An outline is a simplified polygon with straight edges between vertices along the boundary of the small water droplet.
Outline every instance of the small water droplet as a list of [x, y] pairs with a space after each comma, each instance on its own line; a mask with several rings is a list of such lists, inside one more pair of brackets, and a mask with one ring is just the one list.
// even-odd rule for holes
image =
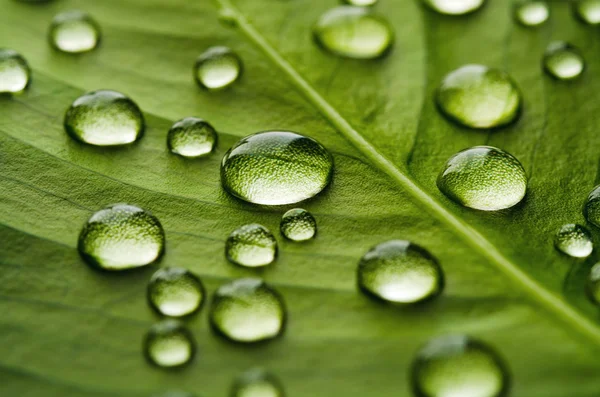
[[115, 204], [97, 212], [86, 222], [79, 236], [78, 249], [83, 258], [90, 264], [105, 270], [118, 271], [147, 265], [156, 261], [163, 254], [165, 240], [164, 231], [158, 219], [143, 209], [127, 204]]
[[166, 368], [183, 366], [191, 361], [195, 355], [196, 351], [196, 344], [192, 333], [187, 329], [183, 323], [175, 320], [164, 320], [153, 325], [148, 332], [144, 341], [144, 347], [146, 355], [149, 361], [157, 366]]
[[360, 260], [357, 271], [358, 285], [364, 292], [379, 299], [389, 302], [406, 304], [424, 301], [436, 296], [442, 291], [444, 281], [443, 272], [436, 259], [426, 250], [407, 241], [399, 240], [392, 240], [378, 245], [369, 250]]
[[105, 90], [100, 90], [87, 93], [75, 100], [65, 114], [64, 124], [66, 132], [73, 138], [81, 142], [98, 146], [109, 146], [129, 144], [137, 140], [142, 136], [145, 125], [143, 115], [137, 104], [125, 95], [115, 91]]
[[516, 119], [519, 113], [521, 102], [521, 94], [514, 81], [505, 72], [480, 65], [465, 65], [445, 76], [436, 93], [436, 103], [443, 114], [452, 120], [464, 126], [477, 129], [488, 129], [507, 125]]
[[596, 263], [590, 270], [587, 287], [588, 294], [593, 303], [600, 306], [600, 263]]
[[470, 13], [475, 11], [482, 7], [486, 0], [423, 0], [425, 4], [429, 6], [433, 10], [441, 14], [450, 15], [462, 15]]
[[237, 377], [233, 384], [230, 395], [232, 397], [284, 397], [285, 393], [282, 385], [278, 379], [273, 375], [260, 368], [256, 368], [246, 371]]
[[593, 245], [590, 232], [583, 226], [575, 224], [566, 224], [560, 228], [555, 237], [554, 243], [556, 248], [560, 251], [572, 257], [581, 258], [589, 257], [593, 250]]
[[312, 239], [316, 235], [317, 227], [316, 221], [311, 213], [301, 208], [293, 209], [286, 212], [282, 217], [280, 225], [280, 229], [283, 236], [292, 241], [304, 241]]
[[552, 42], [547, 48], [543, 60], [543, 64], [545, 71], [553, 77], [560, 80], [571, 80], [581, 75], [585, 67], [585, 62], [583, 56], [578, 49], [567, 43], [563, 42]]
[[231, 9], [229, 8], [223, 8], [219, 10], [219, 14], [218, 17], [219, 21], [228, 26], [236, 26], [237, 24], [237, 16], [235, 12]]
[[246, 267], [259, 267], [271, 264], [275, 259], [277, 255], [277, 241], [271, 232], [263, 226], [258, 224], [248, 224], [240, 227], [231, 233], [226, 241], [225, 252], [227, 259], [231, 262], [238, 265]]
[[174, 123], [168, 133], [167, 141], [170, 151], [183, 157], [194, 158], [200, 157], [209, 154], [213, 151], [217, 141], [217, 133], [213, 127], [207, 122], [199, 118], [193, 117], [188, 117]]
[[584, 208], [584, 215], [587, 221], [600, 228], [600, 184], [591, 191], [585, 203]]
[[85, 12], [79, 11], [66, 11], [55, 16], [50, 26], [49, 35], [49, 40], [52, 46], [60, 51], [68, 53], [82, 53], [90, 51], [96, 48], [99, 44], [101, 35], [99, 26], [95, 20]]
[[376, 4], [379, 0], [342, 0], [344, 3], [353, 6], [372, 6]]
[[544, 23], [548, 20], [550, 13], [549, 7], [546, 1], [525, 0], [515, 6], [515, 17], [518, 22], [524, 26], [538, 26]]
[[385, 55], [392, 46], [394, 39], [394, 34], [391, 26], [385, 18], [373, 13], [368, 7], [339, 6], [325, 12], [320, 18], [313, 28], [314, 37], [317, 43], [330, 52], [343, 57], [361, 59], [373, 59]]
[[576, 0], [573, 4], [574, 10], [577, 16], [584, 22], [590, 25], [596, 25], [600, 24], [600, 0]]
[[211, 303], [210, 318], [212, 327], [220, 334], [233, 341], [246, 343], [257, 342], [272, 339], [280, 335], [284, 329], [286, 318], [286, 310], [281, 296], [271, 287], [259, 279], [247, 278], [235, 280], [222, 286], [217, 290]]
[[20, 54], [13, 50], [9, 49], [0, 49], [0, 94], [15, 94], [23, 92], [29, 84], [30, 80], [31, 72], [27, 62]]
[[217, 90], [225, 88], [233, 84], [241, 76], [243, 69], [243, 65], [241, 60], [237, 54], [227, 47], [217, 46], [208, 49], [197, 58], [194, 68], [194, 76], [198, 85], [202, 88], [210, 90]]
[[441, 192], [454, 201], [466, 207], [487, 211], [494, 211], [512, 207], [520, 202], [525, 197], [527, 186], [527, 177], [524, 169], [520, 162], [512, 155], [500, 149], [487, 146], [477, 146], [462, 151], [451, 157], [445, 165], [437, 180], [437, 185]]
[[255, 134], [244, 138], [234, 145], [224, 156], [221, 166], [221, 182], [227, 192], [245, 201], [256, 204], [271, 205], [293, 204], [313, 197], [319, 193], [330, 183], [333, 172], [333, 159], [330, 153], [320, 143], [313, 139], [293, 132], [268, 131]]
[[507, 368], [501, 359], [492, 349], [482, 342], [463, 336], [447, 336], [432, 340], [420, 350], [412, 366], [412, 385], [415, 395], [422, 397], [449, 397], [453, 396], [468, 397], [498, 397], [505, 396], [509, 388], [510, 379]]
[[201, 280], [187, 269], [175, 267], [168, 267], [157, 270], [152, 277], [148, 286], [148, 299], [152, 307], [161, 314], [167, 316], [178, 317], [185, 316], [198, 311], [201, 307], [204, 301], [205, 295], [205, 290]]

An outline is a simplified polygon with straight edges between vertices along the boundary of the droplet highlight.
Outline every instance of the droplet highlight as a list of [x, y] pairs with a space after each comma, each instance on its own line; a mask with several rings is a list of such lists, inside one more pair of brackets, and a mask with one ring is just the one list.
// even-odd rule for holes
[[17, 94], [23, 92], [29, 84], [31, 76], [31, 71], [25, 58], [15, 51], [10, 49], [0, 49], [0, 94]]
[[579, 19], [587, 24], [592, 25], [596, 25], [600, 24], [600, 0], [576, 0], [573, 4], [574, 10]]
[[585, 61], [580, 51], [570, 44], [563, 42], [552, 42], [547, 48], [543, 60], [543, 66], [545, 71], [551, 76], [559, 80], [571, 80], [576, 78], [581, 75], [585, 67]]
[[277, 255], [278, 248], [276, 239], [270, 231], [264, 226], [257, 224], [250, 224], [242, 226], [231, 233], [226, 241], [225, 248], [225, 253], [228, 260], [233, 263], [245, 267], [260, 267], [269, 265], [274, 261]]
[[177, 267], [168, 267], [160, 269], [154, 273], [148, 285], [148, 300], [151, 306], [159, 313], [166, 316], [177, 317], [187, 316], [200, 310], [205, 299], [205, 289], [200, 279], [191, 272], [186, 269]]
[[560, 228], [555, 237], [554, 244], [556, 248], [563, 253], [572, 257], [581, 258], [589, 257], [593, 250], [593, 244], [590, 232], [583, 226], [575, 224], [566, 224]]
[[584, 205], [584, 215], [587, 221], [595, 226], [600, 228], [600, 184], [592, 190], [588, 196]]
[[310, 212], [300, 208], [296, 208], [288, 211], [283, 215], [280, 224], [280, 231], [284, 237], [290, 240], [298, 242], [310, 240], [315, 237], [317, 229], [316, 220]]
[[372, 6], [376, 4], [380, 0], [341, 0], [345, 3], [352, 6]]
[[482, 7], [486, 0], [423, 0], [423, 2], [433, 10], [441, 14], [450, 15], [462, 15], [470, 13], [475, 11]]
[[176, 320], [164, 320], [152, 326], [145, 337], [144, 344], [146, 356], [150, 362], [160, 367], [167, 368], [180, 367], [189, 363], [195, 355], [196, 351], [196, 345], [194, 337], [184, 324]]
[[519, 3], [515, 6], [515, 18], [521, 25], [529, 27], [539, 26], [546, 22], [550, 15], [550, 10], [546, 1], [531, 1], [527, 0]]
[[80, 11], [66, 11], [55, 16], [50, 26], [49, 33], [49, 40], [51, 45], [57, 50], [68, 53], [82, 53], [90, 51], [94, 49], [99, 45], [101, 36], [100, 28], [97, 22], [91, 16], [84, 12]]
[[167, 143], [170, 151], [175, 154], [188, 158], [196, 158], [208, 155], [213, 151], [217, 142], [217, 132], [209, 123], [202, 119], [194, 117], [188, 117], [174, 123], [168, 132]]
[[246, 371], [236, 378], [232, 386], [230, 394], [231, 397], [284, 397], [285, 393], [281, 382], [272, 374], [260, 368], [257, 368]]
[[209, 48], [198, 57], [194, 66], [194, 76], [197, 83], [201, 88], [209, 90], [219, 90], [228, 87], [237, 81], [241, 75], [243, 70], [243, 66], [242, 61], [238, 55], [230, 49], [226, 47], [219, 46]]
[[600, 306], [600, 263], [596, 263], [590, 270], [587, 286], [588, 295], [593, 303]]

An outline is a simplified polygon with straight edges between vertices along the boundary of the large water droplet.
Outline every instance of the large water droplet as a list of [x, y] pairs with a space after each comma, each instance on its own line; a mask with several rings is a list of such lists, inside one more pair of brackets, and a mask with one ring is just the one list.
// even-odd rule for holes
[[181, 322], [174, 320], [164, 320], [151, 327], [146, 336], [144, 342], [144, 347], [146, 355], [150, 362], [158, 366], [167, 368], [183, 366], [191, 361], [196, 352], [196, 344], [192, 334]]
[[352, 6], [371, 6], [376, 4], [379, 0], [341, 0], [345, 3]]
[[481, 129], [488, 129], [503, 126], [512, 122], [516, 119], [519, 113], [521, 102], [521, 94], [515, 83], [506, 73], [480, 65], [465, 65], [445, 76], [436, 94], [436, 102], [442, 113], [452, 120], [467, 127]]
[[67, 11], [59, 14], [55, 16], [50, 26], [49, 35], [49, 40], [52, 46], [61, 51], [69, 53], [81, 53], [90, 51], [97, 47], [100, 41], [101, 34], [99, 25], [87, 13], [80, 11]]
[[258, 368], [246, 371], [236, 378], [233, 384], [230, 395], [232, 397], [284, 397], [285, 393], [283, 387], [278, 379], [270, 373]]
[[463, 15], [475, 11], [481, 7], [485, 2], [485, 0], [423, 0], [425, 4], [429, 6], [433, 10], [439, 13], [449, 15]]
[[587, 221], [600, 228], [600, 184], [591, 191], [585, 203], [584, 208], [584, 215]]
[[235, 264], [246, 267], [259, 267], [271, 264], [275, 259], [277, 255], [277, 241], [271, 232], [263, 226], [258, 224], [251, 224], [242, 226], [231, 233], [226, 242], [225, 249], [225, 253], [228, 260]]
[[593, 244], [590, 232], [583, 226], [575, 224], [566, 224], [560, 228], [555, 237], [554, 243], [556, 248], [560, 251], [572, 257], [583, 258], [587, 257], [593, 252]]
[[235, 82], [240, 76], [243, 70], [242, 62], [239, 56], [230, 49], [226, 47], [219, 46], [209, 48], [197, 58], [194, 68], [194, 76], [198, 85], [202, 88], [210, 90], [216, 90], [226, 88]]
[[436, 259], [424, 249], [407, 241], [393, 240], [375, 246], [362, 257], [359, 263], [357, 273], [359, 287], [368, 294], [382, 300], [394, 303], [415, 303], [429, 299], [437, 295], [442, 291], [444, 278], [443, 273]]
[[296, 203], [313, 197], [319, 193], [330, 183], [333, 172], [333, 157], [320, 143], [313, 139], [293, 132], [270, 131], [255, 134], [244, 138], [234, 145], [224, 156], [221, 166], [221, 182], [226, 191], [235, 196], [250, 203], [269, 205], [282, 205]]
[[14, 94], [22, 92], [26, 89], [30, 81], [31, 71], [25, 59], [20, 54], [13, 50], [9, 49], [0, 49], [0, 94]]
[[509, 387], [509, 375], [506, 367], [498, 355], [489, 347], [483, 343], [464, 336], [447, 336], [430, 341], [418, 354], [412, 366], [412, 384], [415, 395], [422, 397], [498, 397], [505, 396]]
[[78, 247], [80, 253], [87, 262], [102, 269], [114, 271], [144, 266], [156, 261], [163, 252], [165, 239], [164, 231], [158, 219], [143, 209], [128, 204], [115, 204], [97, 212], [88, 220], [80, 233]]
[[580, 76], [585, 67], [585, 62], [583, 56], [578, 49], [567, 43], [563, 42], [552, 42], [547, 48], [543, 60], [543, 64], [545, 71], [553, 77], [560, 80], [570, 80]]
[[444, 194], [454, 201], [467, 207], [480, 210], [491, 211], [509, 208], [520, 202], [526, 194], [527, 178], [524, 168], [518, 160], [510, 154], [500, 149], [487, 146], [477, 146], [462, 151], [451, 157], [445, 165], [437, 180], [437, 186]]
[[337, 55], [350, 58], [363, 59], [373, 59], [385, 55], [392, 45], [394, 40], [394, 34], [390, 24], [384, 17], [374, 14], [368, 7], [339, 6], [325, 12], [320, 18], [313, 28], [314, 37], [317, 43], [327, 50]]
[[217, 134], [214, 128], [207, 122], [199, 118], [193, 117], [188, 117], [174, 123], [168, 133], [167, 141], [170, 151], [183, 157], [194, 158], [207, 155], [213, 151], [217, 141]]
[[283, 332], [286, 319], [286, 310], [282, 298], [275, 290], [259, 279], [246, 278], [236, 280], [222, 286], [217, 290], [211, 303], [210, 318], [213, 328], [220, 334], [233, 341], [247, 343], [256, 342], [275, 338]]
[[588, 294], [593, 303], [600, 306], [600, 263], [596, 263], [591, 269], [588, 278], [588, 282], [587, 286]]
[[188, 315], [199, 310], [204, 302], [205, 294], [205, 290], [200, 279], [188, 270], [183, 268], [173, 267], [168, 267], [157, 270], [152, 277], [148, 286], [148, 299], [153, 308], [161, 314], [166, 316], [179, 317]]
[[100, 90], [87, 93], [75, 100], [65, 114], [64, 125], [67, 132], [71, 137], [81, 142], [98, 146], [109, 146], [129, 144], [142, 137], [145, 125], [143, 116], [138, 106], [130, 98], [116, 91]]
[[576, 15], [583, 21], [588, 24], [592, 25], [596, 25], [600, 24], [600, 0], [576, 0], [573, 4]]
[[546, 1], [525, 0], [515, 6], [515, 19], [521, 24], [525, 26], [539, 26], [548, 20], [550, 13], [549, 7]]
[[282, 217], [280, 225], [280, 229], [283, 236], [292, 241], [304, 241], [312, 239], [316, 235], [317, 227], [316, 221], [311, 213], [303, 209], [298, 208], [287, 211]]

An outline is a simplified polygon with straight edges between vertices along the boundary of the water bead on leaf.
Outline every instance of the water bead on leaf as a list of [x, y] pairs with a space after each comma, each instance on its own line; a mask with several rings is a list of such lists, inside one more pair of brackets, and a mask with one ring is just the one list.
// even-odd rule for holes
[[576, 14], [581, 20], [587, 24], [592, 25], [596, 25], [600, 24], [600, 0], [575, 0], [573, 3], [574, 10]]
[[433, 10], [441, 14], [452, 15], [462, 15], [470, 13], [475, 11], [482, 7], [486, 0], [421, 0]]
[[316, 235], [317, 227], [316, 221], [311, 213], [303, 209], [298, 208], [287, 211], [282, 217], [280, 224], [280, 229], [283, 236], [290, 240], [299, 242], [300, 241], [304, 241], [312, 239]]
[[521, 25], [531, 27], [538, 26], [544, 23], [548, 20], [550, 13], [549, 7], [546, 1], [526, 0], [519, 3], [515, 6], [515, 18]]
[[566, 224], [560, 228], [555, 237], [554, 244], [557, 249], [567, 255], [578, 258], [584, 258], [589, 256], [593, 250], [593, 244], [590, 232], [583, 226], [575, 224]]
[[55, 16], [50, 26], [49, 35], [49, 40], [52, 46], [60, 51], [68, 53], [81, 53], [90, 51], [96, 48], [99, 44], [101, 35], [98, 23], [90, 16], [86, 13], [81, 11], [66, 11]]
[[272, 374], [260, 368], [257, 368], [246, 371], [237, 377], [234, 382], [230, 393], [230, 397], [284, 397], [285, 393], [281, 382]]
[[592, 302], [600, 307], [600, 263], [596, 263], [590, 270], [588, 278], [588, 294]]
[[158, 270], [152, 277], [148, 285], [148, 299], [152, 307], [162, 315], [176, 317], [186, 316], [199, 310], [205, 299], [205, 290], [203, 285], [199, 278], [189, 271], [183, 268], [171, 267], [167, 267]]
[[0, 49], [0, 94], [17, 94], [23, 92], [29, 84], [31, 76], [31, 72], [27, 62], [20, 54], [13, 50], [9, 49]]
[[576, 78], [581, 75], [585, 67], [585, 61], [580, 51], [570, 44], [563, 42], [552, 42], [547, 48], [543, 58], [543, 66], [545, 71], [551, 76], [559, 80], [571, 80]]
[[217, 133], [213, 127], [207, 121], [194, 117], [188, 117], [174, 123], [168, 132], [167, 141], [168, 146], [171, 152], [180, 156], [190, 158], [195, 158], [205, 156], [213, 151], [217, 141]]
[[585, 202], [584, 207], [584, 215], [588, 222], [600, 228], [600, 184], [591, 191]]
[[192, 360], [196, 352], [196, 344], [192, 334], [181, 322], [174, 320], [163, 320], [150, 328], [144, 340], [144, 348], [146, 356], [150, 362], [160, 367], [168, 368], [184, 366]]
[[239, 56], [230, 49], [226, 47], [219, 46], [217, 47], [212, 47], [208, 49], [198, 57], [194, 66], [194, 76], [197, 83], [200, 87], [209, 90], [217, 90], [225, 88], [236, 82], [242, 73], [243, 69], [242, 62]]
[[225, 253], [228, 260], [235, 264], [246, 267], [261, 267], [271, 264], [275, 259], [277, 255], [277, 241], [271, 232], [263, 226], [258, 224], [248, 224], [240, 227], [232, 232], [226, 241], [225, 248]]

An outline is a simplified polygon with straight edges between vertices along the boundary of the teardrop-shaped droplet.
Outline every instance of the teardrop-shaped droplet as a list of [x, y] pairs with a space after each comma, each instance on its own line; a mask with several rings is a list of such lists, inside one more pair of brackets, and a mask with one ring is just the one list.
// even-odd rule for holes
[[157, 366], [167, 368], [184, 366], [191, 361], [195, 355], [196, 351], [196, 345], [195, 340], [191, 332], [187, 329], [183, 323], [175, 320], [164, 320], [153, 325], [148, 332], [144, 341], [144, 347], [146, 355], [149, 361]]
[[177, 317], [185, 316], [198, 311], [201, 307], [205, 299], [205, 290], [201, 281], [198, 277], [186, 269], [175, 267], [168, 267], [157, 270], [152, 277], [148, 286], [148, 299], [152, 307], [159, 313], [166, 316]]
[[287, 211], [282, 217], [280, 225], [280, 230], [283, 236], [290, 240], [299, 242], [300, 241], [304, 241], [312, 239], [316, 235], [317, 227], [316, 220], [310, 212], [300, 208], [297, 208]]
[[574, 9], [577, 16], [584, 22], [590, 25], [596, 25], [600, 24], [600, 0], [576, 0], [573, 4]]
[[222, 286], [217, 290], [211, 303], [210, 318], [213, 328], [220, 334], [233, 341], [246, 343], [257, 342], [272, 339], [280, 335], [284, 329], [286, 318], [286, 311], [282, 297], [271, 287], [259, 279], [247, 278], [235, 280]]
[[214, 149], [217, 142], [217, 133], [213, 127], [207, 121], [194, 117], [188, 117], [174, 123], [168, 133], [167, 141], [170, 151], [183, 157], [194, 158], [204, 156], [211, 153]]
[[194, 68], [194, 76], [198, 85], [202, 88], [210, 90], [217, 90], [225, 88], [233, 84], [241, 76], [243, 69], [243, 65], [239, 56], [230, 49], [226, 47], [219, 46], [209, 48], [197, 58]]
[[97, 212], [88, 220], [80, 233], [78, 247], [80, 253], [87, 262], [102, 269], [113, 271], [122, 270], [144, 266], [154, 262], [163, 254], [165, 240], [164, 231], [158, 219], [146, 211], [135, 206], [124, 204], [115, 204]]
[[596, 263], [590, 270], [588, 278], [588, 282], [587, 286], [588, 294], [592, 302], [600, 307], [600, 263]]
[[333, 173], [333, 159], [330, 153], [320, 143], [313, 139], [293, 132], [277, 131], [269, 131], [255, 134], [244, 138], [234, 145], [224, 156], [221, 166], [221, 182], [227, 192], [245, 201], [256, 204], [271, 205], [282, 205], [296, 203], [313, 197], [322, 191], [330, 183]]
[[593, 244], [590, 232], [583, 226], [575, 224], [566, 224], [560, 228], [555, 237], [554, 243], [556, 248], [567, 255], [578, 258], [584, 258], [589, 256], [593, 250]]
[[360, 260], [357, 271], [358, 285], [365, 293], [388, 302], [406, 304], [421, 302], [436, 296], [442, 291], [444, 282], [443, 272], [436, 259], [426, 250], [407, 241], [399, 240], [393, 240], [378, 245], [369, 250]]
[[368, 7], [344, 6], [339, 6], [325, 12], [320, 18], [313, 28], [314, 37], [317, 43], [330, 52], [343, 57], [361, 59], [373, 59], [385, 55], [392, 46], [394, 39], [394, 34], [391, 26], [385, 18], [373, 13]]
[[284, 397], [285, 393], [282, 384], [274, 375], [260, 368], [256, 368], [247, 371], [238, 376], [234, 382], [230, 394], [231, 397]]
[[585, 67], [585, 61], [582, 55], [578, 49], [567, 43], [563, 42], [552, 42], [547, 48], [543, 60], [543, 65], [546, 72], [553, 77], [560, 80], [570, 80], [576, 78], [581, 75]]
[[514, 81], [505, 72], [480, 65], [465, 65], [445, 76], [436, 94], [437, 104], [442, 113], [450, 119], [464, 126], [479, 129], [485, 129], [494, 128], [506, 125], [514, 121], [519, 114], [521, 103], [521, 94]]
[[13, 50], [9, 49], [0, 49], [0, 94], [15, 94], [23, 92], [29, 84], [30, 80], [31, 72], [27, 62], [20, 54]]
[[64, 124], [66, 132], [73, 138], [81, 142], [97, 146], [111, 146], [128, 144], [137, 140], [142, 136], [145, 126], [143, 115], [137, 104], [128, 97], [116, 91], [100, 90], [87, 93], [75, 100], [65, 114]]
[[59, 14], [55, 16], [50, 26], [49, 35], [49, 41], [53, 47], [63, 52], [72, 53], [81, 53], [90, 51], [96, 48], [100, 41], [101, 36], [100, 27], [92, 17], [86, 13], [81, 11], [67, 11]]
[[600, 184], [591, 191], [585, 203], [584, 208], [584, 215], [588, 222], [600, 228]]
[[437, 185], [441, 192], [454, 201], [466, 207], [480, 210], [493, 211], [512, 207], [520, 202], [525, 197], [527, 186], [527, 177], [524, 169], [520, 162], [512, 155], [500, 149], [487, 146], [478, 146], [462, 151], [451, 157], [445, 165], [437, 180]]
[[259, 267], [271, 264], [276, 258], [278, 249], [276, 240], [272, 233], [262, 225], [256, 224], [251, 224], [242, 226], [231, 233], [226, 241], [225, 252], [227, 259], [231, 262], [238, 265], [246, 267]]
[[457, 335], [438, 338], [431, 341], [420, 350], [412, 365], [412, 385], [415, 396], [422, 397], [504, 397], [509, 389], [510, 377], [507, 368], [503, 361], [492, 349], [482, 342], [470, 338], [466, 336]]
[[530, 0], [525, 0], [515, 6], [515, 17], [518, 22], [524, 26], [538, 26], [544, 23], [548, 20], [550, 13], [549, 7], [546, 1]]
[[484, 4], [486, 0], [423, 0], [425, 4], [429, 6], [433, 10], [441, 14], [452, 15], [462, 15], [470, 13], [475, 11], [479, 9]]

